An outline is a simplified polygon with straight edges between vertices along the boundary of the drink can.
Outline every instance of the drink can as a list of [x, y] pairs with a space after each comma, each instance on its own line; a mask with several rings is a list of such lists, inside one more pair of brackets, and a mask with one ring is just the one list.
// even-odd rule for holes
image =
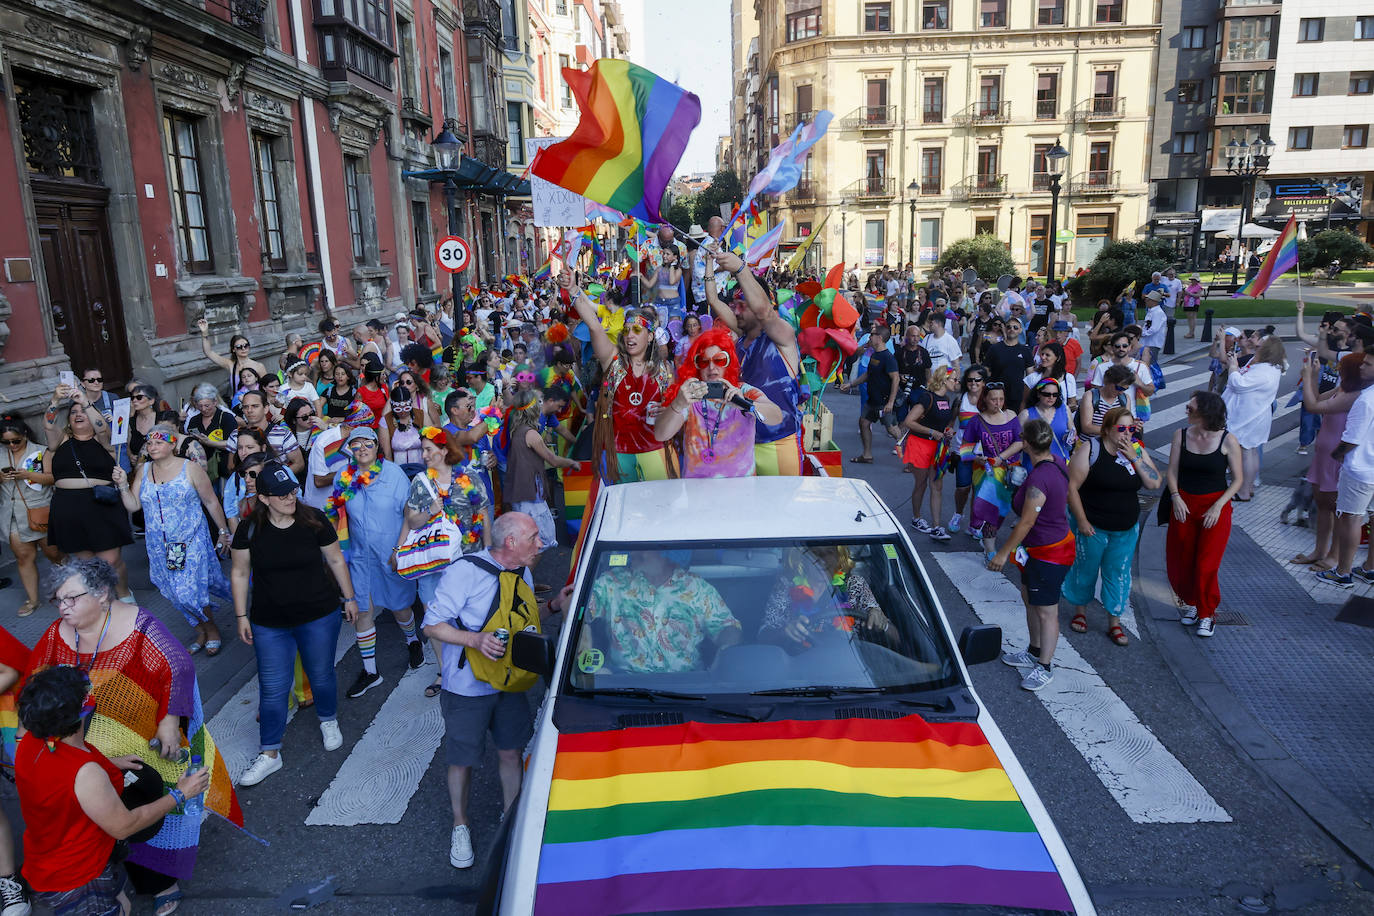
[[494, 637], [504, 644], [508, 644], [510, 637], [510, 633], [508, 629], [504, 628], [498, 628], [493, 631]]

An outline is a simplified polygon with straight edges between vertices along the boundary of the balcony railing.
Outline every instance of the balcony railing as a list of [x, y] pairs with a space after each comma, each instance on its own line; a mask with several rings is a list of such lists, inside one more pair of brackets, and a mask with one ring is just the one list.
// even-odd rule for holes
[[1120, 189], [1120, 170], [1090, 170], [1074, 176], [1071, 185], [1071, 193], [1078, 194], [1112, 194]]
[[945, 115], [943, 106], [938, 108], [923, 108], [922, 113], [922, 124], [936, 124], [943, 123]]
[[1052, 183], [1052, 174], [1048, 172], [1034, 172], [1032, 176], [1032, 191], [1049, 191]]
[[1124, 116], [1125, 98], [1116, 96], [1094, 96], [1080, 104], [1075, 114], [1080, 119], [1088, 122], [1118, 120]]
[[896, 178], [865, 178], [853, 183], [848, 189], [846, 196], [867, 200], [876, 199], [890, 199], [896, 196]]
[[1003, 173], [993, 174], [989, 173], [970, 176], [952, 188], [953, 193], [956, 198], [969, 200], [995, 198], [1004, 196], [1007, 192], [1007, 175]]
[[787, 196], [788, 202], [794, 204], [813, 203], [816, 199], [817, 188], [815, 182], [811, 180], [801, 180], [793, 189], [788, 192]]
[[968, 107], [955, 116], [955, 123], [961, 126], [996, 126], [1006, 124], [1010, 119], [1010, 101], [997, 102], [978, 102]]
[[230, 9], [232, 22], [236, 27], [257, 37], [263, 37], [266, 6], [266, 0], [232, 0]]
[[896, 106], [861, 106], [843, 120], [842, 127], [848, 130], [879, 130], [890, 129], [896, 125]]
[[785, 114], [783, 123], [784, 131], [790, 135], [793, 130], [800, 124], [804, 123], [808, 123], [813, 120], [816, 113], [812, 110], [807, 110]]
[[1053, 120], [1057, 118], [1058, 114], [1058, 109], [1057, 100], [1037, 100], [1036, 105], [1036, 116], [1037, 120]]
[[942, 190], [942, 182], [938, 179], [922, 179], [920, 183], [920, 194], [923, 196], [938, 196]]

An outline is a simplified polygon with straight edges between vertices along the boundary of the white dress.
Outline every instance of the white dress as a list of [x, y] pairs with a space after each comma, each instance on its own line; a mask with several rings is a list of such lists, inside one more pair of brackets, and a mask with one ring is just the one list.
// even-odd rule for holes
[[1272, 408], [1282, 377], [1282, 369], [1272, 363], [1252, 363], [1230, 374], [1223, 398], [1227, 411], [1227, 428], [1244, 448], [1255, 448], [1266, 443], [1269, 438], [1273, 414]]

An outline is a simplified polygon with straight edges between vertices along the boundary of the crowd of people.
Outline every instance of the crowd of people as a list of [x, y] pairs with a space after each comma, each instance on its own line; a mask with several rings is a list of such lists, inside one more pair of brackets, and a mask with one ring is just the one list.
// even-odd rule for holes
[[[377, 653], [378, 617], [392, 615], [412, 670], [433, 656], [439, 673], [425, 693], [440, 704], [453, 823], [449, 862], [460, 869], [474, 862], [466, 792], [490, 732], [506, 805], [515, 797], [532, 724], [526, 697], [484, 678], [509, 666], [509, 642], [496, 636], [493, 619], [520, 612], [525, 594], [543, 599], [543, 615], [563, 613], [571, 592], [539, 581], [539, 556], [559, 542], [559, 473], [590, 473], [594, 488], [647, 480], [801, 474], [804, 412], [811, 398], [795, 321], [776, 293], [815, 276], [750, 270], [739, 255], [708, 244], [685, 244], [666, 228], [643, 248], [635, 290], [604, 275], [566, 271], [539, 283], [516, 277], [347, 331], [327, 317], [310, 337], [291, 333], [280, 351], [236, 333], [221, 352], [205, 320], [197, 323], [213, 374], [179, 401], [141, 379], [128, 380], [128, 441], [112, 445], [117, 399], [97, 366], [54, 388], [38, 439], [22, 417], [0, 418], [0, 510], [26, 596], [20, 617], [50, 602], [58, 614], [36, 647], [0, 659], [0, 684], [16, 695], [24, 737], [12, 752], [26, 823], [24, 878], [58, 913], [111, 913], [133, 893], [152, 895], [157, 916], [173, 913], [193, 872], [202, 810], [239, 818], [236, 791], [204, 725], [193, 660], [224, 651], [224, 606], [257, 659], [260, 752], [236, 782], [247, 790], [283, 769], [285, 726], [292, 704], [314, 707], [326, 753], [343, 747], [338, 694], [354, 700], [386, 681]], [[912, 484], [912, 526], [939, 543], [963, 533], [977, 541], [988, 567], [1020, 566], [1029, 632], [1027, 649], [1004, 656], [1033, 691], [1052, 681], [1061, 597], [1070, 607], [1070, 628], [1087, 631], [1088, 607], [1100, 587], [1108, 637], [1121, 646], [1143, 492], [1163, 489], [1169, 572], [1184, 623], [1211, 637], [1233, 501], [1251, 499], [1285, 356], [1278, 337], [1226, 329], [1214, 340], [1215, 384], [1193, 395], [1163, 472], [1142, 446], [1166, 323], [1189, 308], [1188, 289], [1168, 271], [1078, 321], [1059, 283], [986, 282], [940, 271], [919, 285], [910, 269], [879, 271], [842, 291], [857, 306], [856, 351], [842, 363], [840, 389], [861, 397], [859, 463], [874, 462], [874, 424], [887, 432]], [[1336, 584], [1372, 574], [1353, 563], [1362, 515], [1374, 493], [1374, 406], [1364, 394], [1374, 377], [1368, 318], [1326, 315], [1304, 374], [1304, 424], [1311, 415], [1317, 544], [1304, 561]], [[140, 607], [128, 584], [126, 552], [142, 541], [153, 585], [185, 619], [185, 639]], [[155, 790], [141, 806], [117, 799], [123, 772], [143, 771]], [[339, 684], [334, 649], [346, 623], [357, 648], [356, 674]], [[7, 905], [23, 891], [0, 843], [0, 894]], [[47, 592], [39, 590], [39, 554], [55, 566]], [[946, 507], [943, 475], [954, 474], [953, 507]]]

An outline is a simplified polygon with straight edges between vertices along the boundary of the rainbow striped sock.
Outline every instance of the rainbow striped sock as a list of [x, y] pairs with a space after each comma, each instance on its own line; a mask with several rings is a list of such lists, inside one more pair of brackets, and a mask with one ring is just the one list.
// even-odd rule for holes
[[408, 622], [404, 622], [397, 618], [397, 623], [405, 636], [407, 643], [418, 642], [418, 637], [417, 632], [418, 628], [416, 616], [413, 611]]
[[377, 669], [375, 656], [376, 648], [376, 629], [373, 627], [368, 630], [356, 633], [356, 641], [362, 660], [364, 670], [371, 674], [377, 674]]

